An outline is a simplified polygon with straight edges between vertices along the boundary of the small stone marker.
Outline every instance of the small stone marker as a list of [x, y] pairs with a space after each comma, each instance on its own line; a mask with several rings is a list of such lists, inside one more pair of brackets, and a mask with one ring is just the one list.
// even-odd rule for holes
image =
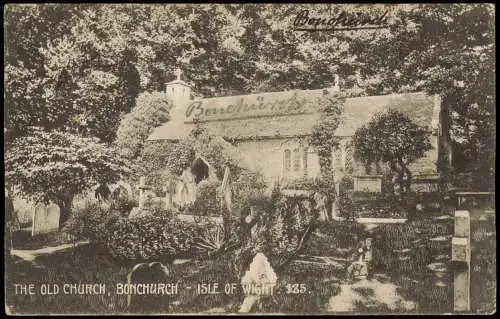
[[249, 312], [262, 295], [272, 295], [277, 282], [277, 276], [264, 253], [257, 253], [250, 265], [249, 269], [242, 278], [241, 284], [245, 293], [245, 299], [239, 310], [240, 313], [245, 313]]
[[32, 236], [40, 234], [44, 234], [56, 231], [59, 229], [59, 225], [60, 209], [58, 205], [54, 204], [46, 205], [40, 204], [35, 207], [35, 211], [33, 215]]
[[368, 266], [365, 260], [365, 251], [362, 247], [358, 251], [359, 255], [359, 259], [351, 264], [347, 269], [348, 277], [352, 279], [366, 279], [368, 276]]
[[470, 212], [461, 210], [463, 211], [455, 211], [455, 234], [452, 240], [452, 261], [454, 264], [454, 311], [470, 311], [470, 262], [471, 258], [470, 237]]
[[165, 193], [165, 209], [169, 209], [171, 205], [171, 199], [172, 197], [170, 193], [169, 192], [169, 188], [166, 186], [165, 185], [162, 189]]
[[[168, 268], [159, 262], [152, 262], [150, 263], [141, 263], [134, 266], [127, 276], [127, 283], [130, 287], [135, 284], [140, 284], [144, 285], [151, 284], [155, 285], [161, 283], [167, 283], [169, 278], [170, 272]], [[134, 293], [131, 291], [127, 295], [127, 306], [129, 310], [143, 313], [161, 309], [168, 305], [164, 304], [169, 302], [168, 296], [161, 294], [159, 289], [156, 293], [146, 294]]]
[[140, 177], [140, 181], [139, 190], [140, 191], [139, 198], [139, 208], [144, 208], [144, 206], [146, 199], [146, 195], [145, 191], [150, 188], [145, 185], [145, 179], [144, 177]]

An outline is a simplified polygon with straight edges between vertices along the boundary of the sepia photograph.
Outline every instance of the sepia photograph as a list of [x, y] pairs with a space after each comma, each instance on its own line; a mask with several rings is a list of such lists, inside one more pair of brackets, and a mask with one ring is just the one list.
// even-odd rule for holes
[[495, 314], [497, 293], [495, 183], [496, 111], [495, 5], [487, 3], [393, 4], [260, 3], [178, 4], [8, 4], [4, 6], [4, 302], [7, 315], [348, 315]]

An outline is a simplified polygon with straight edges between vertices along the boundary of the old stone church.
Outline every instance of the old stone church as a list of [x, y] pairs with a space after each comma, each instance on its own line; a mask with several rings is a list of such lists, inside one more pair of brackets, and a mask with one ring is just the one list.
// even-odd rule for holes
[[[173, 105], [170, 111], [171, 120], [156, 128], [150, 136], [148, 140], [177, 140], [186, 137], [194, 126], [194, 119], [198, 118], [200, 123], [210, 134], [222, 136], [237, 147], [247, 167], [261, 172], [270, 186], [279, 181], [282, 185], [294, 180], [314, 178], [319, 175], [319, 159], [315, 149], [305, 144], [304, 140], [311, 132], [321, 115], [315, 107], [315, 102], [325, 91], [340, 90], [339, 86], [317, 90], [303, 90], [196, 99], [192, 99], [192, 88], [178, 77], [176, 80], [166, 84], [166, 92]], [[353, 151], [350, 143], [356, 130], [371, 119], [373, 115], [391, 108], [408, 115], [410, 119], [418, 125], [429, 128], [433, 149], [411, 167], [414, 175], [431, 175], [435, 176], [439, 173], [436, 166], [439, 157], [451, 163], [451, 154], [448, 141], [442, 133], [441, 124], [443, 117], [439, 96], [429, 96], [423, 93], [408, 93], [348, 98], [345, 103], [341, 123], [336, 132], [341, 139], [340, 147], [332, 152], [336, 180], [339, 181], [345, 174], [349, 174], [355, 178], [356, 189], [368, 188], [376, 191], [380, 186], [376, 176], [367, 176], [363, 167], [353, 159]]]

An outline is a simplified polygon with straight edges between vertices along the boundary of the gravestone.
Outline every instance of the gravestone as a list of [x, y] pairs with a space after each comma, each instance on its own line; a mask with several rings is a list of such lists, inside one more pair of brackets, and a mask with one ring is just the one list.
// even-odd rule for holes
[[46, 205], [40, 204], [35, 207], [35, 211], [33, 215], [32, 236], [40, 234], [44, 234], [56, 231], [59, 229], [59, 225], [60, 209], [58, 205], [54, 204]]
[[381, 192], [382, 186], [382, 176], [380, 175], [359, 175], [354, 177], [354, 190], [357, 191], [378, 192]]
[[[347, 269], [347, 275], [349, 279], [355, 279], [357, 280], [362, 279], [366, 279], [368, 276], [368, 266], [365, 259], [365, 250], [361, 248], [358, 251], [359, 255], [359, 259], [350, 264]], [[371, 259], [371, 254], [370, 257]]]
[[173, 203], [180, 207], [194, 202], [196, 198], [196, 191], [197, 185], [195, 181], [195, 177], [190, 171], [190, 169], [186, 169], [182, 174], [177, 182], [175, 189], [175, 193], [172, 199]]
[[470, 215], [469, 211], [459, 210], [455, 212], [455, 233], [452, 242], [452, 260], [454, 268], [454, 310], [462, 312], [466, 311], [470, 311], [470, 262], [471, 258], [470, 237]]
[[243, 289], [247, 291], [245, 294], [245, 298], [240, 308], [239, 313], [245, 313], [251, 311], [252, 307], [256, 304], [261, 296], [272, 295], [277, 282], [277, 276], [266, 256], [262, 253], [257, 253], [250, 265], [249, 269], [242, 278], [241, 283]]
[[[144, 286], [148, 284], [168, 283], [170, 272], [168, 268], [159, 262], [152, 262], [150, 263], [141, 263], [136, 265], [127, 276], [127, 284], [131, 285], [141, 284]], [[147, 313], [157, 311], [161, 311], [167, 309], [170, 301], [169, 295], [164, 295], [158, 291], [158, 293], [144, 294], [135, 294], [131, 293], [127, 294], [127, 304], [129, 311], [137, 313]]]

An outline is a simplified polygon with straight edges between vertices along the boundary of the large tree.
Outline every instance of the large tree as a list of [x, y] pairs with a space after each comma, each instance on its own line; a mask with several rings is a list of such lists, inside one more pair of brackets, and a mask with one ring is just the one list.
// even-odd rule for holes
[[[6, 12], [6, 52], [8, 57], [6, 67], [6, 106], [5, 110], [6, 126], [11, 132], [12, 137], [23, 135], [26, 127], [39, 126], [49, 129], [59, 129], [90, 137], [95, 136], [106, 142], [111, 142], [114, 138], [121, 114], [129, 112], [139, 91], [139, 74], [135, 66], [136, 58], [135, 48], [128, 43], [120, 42], [126, 32], [126, 24], [117, 22], [122, 27], [119, 31], [105, 24], [98, 17], [102, 17], [109, 10], [104, 6], [78, 5], [38, 5], [18, 6], [10, 5]], [[115, 22], [122, 16], [116, 10]]]
[[5, 156], [6, 184], [17, 192], [28, 195], [37, 202], [46, 203], [53, 202], [60, 206], [60, 228], [70, 215], [70, 209], [74, 196], [99, 184], [116, 182], [122, 176], [129, 173], [127, 163], [111, 148], [102, 143], [96, 138], [86, 138], [69, 133], [32, 128], [30, 134], [18, 138], [11, 142]]
[[454, 151], [459, 151], [460, 160], [454, 163], [457, 169], [477, 171], [479, 179], [492, 187], [494, 174], [495, 136], [495, 56], [494, 7], [489, 4], [423, 4], [396, 6], [393, 14], [393, 22], [390, 28], [377, 33], [371, 38], [358, 38], [353, 40], [350, 46], [350, 52], [357, 57], [362, 76], [372, 79], [368, 88], [369, 93], [390, 93], [404, 91], [425, 91], [431, 94], [441, 94], [444, 119], [442, 131], [453, 139], [457, 146]]
[[[9, 182], [17, 190], [39, 201], [53, 201], [61, 207], [61, 225], [68, 216], [71, 202], [74, 195], [97, 183], [111, 183], [116, 180], [117, 172], [125, 170], [127, 165], [120, 160], [112, 147], [101, 144], [113, 141], [121, 115], [132, 108], [139, 90], [139, 75], [135, 66], [135, 53], [132, 46], [118, 45], [109, 39], [118, 40], [116, 29], [102, 24], [96, 17], [102, 17], [107, 8], [88, 5], [39, 5], [17, 6], [12, 5], [6, 9], [6, 54], [8, 58], [5, 69], [6, 94], [5, 118], [6, 134], [5, 149]], [[41, 130], [32, 130], [36, 126]]]
[[368, 167], [373, 164], [380, 163], [388, 164], [390, 168], [395, 175], [395, 182], [400, 186], [403, 195], [407, 195], [410, 191], [412, 177], [410, 165], [417, 160], [425, 155], [425, 152], [432, 148], [429, 137], [429, 133], [426, 129], [415, 124], [405, 115], [392, 109], [387, 112], [378, 114], [367, 124], [363, 126], [356, 131], [353, 139], [354, 151], [354, 156]]

